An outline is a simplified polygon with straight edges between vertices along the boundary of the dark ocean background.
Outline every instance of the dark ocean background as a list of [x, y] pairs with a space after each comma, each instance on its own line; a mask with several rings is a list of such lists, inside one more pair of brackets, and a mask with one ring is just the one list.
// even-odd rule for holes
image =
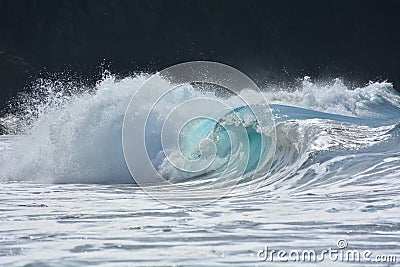
[[316, 79], [333, 78], [339, 77], [348, 82], [363, 85], [370, 80], [377, 81], [387, 80], [394, 83], [394, 88], [400, 81], [399, 21], [400, 1], [346, 1], [342, 0], [328, 1], [306, 1], [286, 0], [282, 1], [240, 0], [235, 1], [225, 0], [208, 1], [192, 0], [132, 0], [98, 0], [26, 0], [22, 1], [0, 0], [0, 109], [4, 109], [7, 100], [23, 89], [29, 90], [29, 83], [38, 77], [54, 76], [92, 84], [100, 78], [104, 68], [123, 76], [135, 71], [155, 71], [180, 62], [203, 59], [229, 64], [245, 72], [258, 82], [294, 84], [297, 78], [308, 75]]

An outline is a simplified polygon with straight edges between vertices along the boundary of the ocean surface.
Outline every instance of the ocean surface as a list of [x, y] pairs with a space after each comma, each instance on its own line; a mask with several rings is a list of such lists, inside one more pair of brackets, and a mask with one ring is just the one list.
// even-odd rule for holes
[[[10, 133], [0, 137], [0, 266], [78, 266], [209, 265], [271, 266], [278, 263], [286, 266], [301, 265], [392, 266], [400, 263], [400, 96], [389, 82], [373, 82], [361, 88], [351, 88], [338, 79], [328, 82], [314, 81], [306, 76], [298, 88], [261, 87], [269, 105], [258, 104], [244, 105], [234, 96], [220, 93], [217, 89], [188, 85], [179, 87], [156, 104], [151, 115], [146, 118], [145, 142], [149, 160], [155, 169], [174, 185], [181, 185], [185, 188], [158, 187], [155, 191], [148, 190], [155, 186], [152, 177], [144, 176], [152, 185], [136, 185], [125, 162], [122, 144], [122, 130], [125, 112], [132, 96], [149, 75], [142, 74], [119, 80], [108, 73], [93, 89], [56, 81], [40, 80], [29, 95], [21, 96], [16, 111], [2, 118], [1, 122]], [[181, 128], [178, 152], [172, 146], [163, 142], [161, 131], [169, 131], [164, 122], [169, 120], [168, 113], [181, 102], [200, 99], [228, 101], [234, 109], [215, 112], [216, 120], [197, 119]], [[258, 114], [270, 114], [274, 122], [264, 128], [250, 110]], [[210, 197], [206, 190], [230, 187], [222, 194]], [[191, 111], [205, 111], [204, 104], [192, 102]], [[315, 251], [316, 258], [300, 258], [304, 251]], [[144, 100], [136, 107], [138, 115], [149, 104]], [[360, 259], [346, 256], [349, 251], [360, 254]], [[172, 129], [181, 117], [177, 116], [170, 122]], [[204, 167], [195, 172], [191, 169], [204, 163]]]

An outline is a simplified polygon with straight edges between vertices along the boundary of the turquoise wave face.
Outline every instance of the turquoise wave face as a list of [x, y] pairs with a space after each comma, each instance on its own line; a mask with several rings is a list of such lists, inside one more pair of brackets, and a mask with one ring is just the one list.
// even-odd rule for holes
[[[200, 121], [191, 126], [186, 130], [189, 132], [188, 137], [182, 138], [180, 141], [183, 155], [191, 160], [199, 160], [205, 153], [200, 150], [202, 140], [211, 140], [214, 142], [216, 149], [216, 154], [212, 156], [222, 159], [226, 159], [228, 161], [232, 152], [232, 147], [230, 134], [235, 134], [241, 131], [240, 127], [231, 125], [223, 127], [219, 122], [215, 123], [214, 121], [207, 119], [201, 119]], [[245, 127], [245, 135], [240, 137], [242, 139], [237, 141], [244, 145], [248, 145], [248, 163], [244, 172], [245, 174], [255, 169], [260, 161], [260, 155], [263, 149], [263, 144], [265, 145], [270, 138], [258, 132], [253, 125], [251, 126]], [[242, 155], [244, 159], [247, 155]]]
[[[181, 176], [188, 178], [216, 179], [223, 176], [225, 180], [242, 176], [248, 176], [259, 170], [265, 168], [263, 175], [267, 173], [266, 163], [271, 155], [271, 148], [273, 148], [273, 139], [266, 131], [261, 128], [253, 110], [256, 107], [252, 107], [245, 106], [229, 111], [222, 115], [216, 120], [208, 118], [196, 118], [185, 125], [181, 131], [179, 137], [179, 147], [183, 157], [190, 162], [184, 168], [188, 171], [180, 173]], [[208, 162], [207, 167], [199, 171], [191, 172], [191, 163], [196, 163], [200, 161]], [[257, 106], [258, 111], [261, 109], [267, 109], [269, 106]]]
[[400, 110], [396, 109], [389, 113], [380, 113], [378, 117], [359, 117], [349, 116], [334, 114], [313, 110], [291, 106], [274, 104], [271, 104], [270, 107], [277, 123], [292, 120], [300, 120], [319, 119], [336, 121], [341, 122], [352, 123], [360, 125], [365, 125], [376, 126], [394, 124], [399, 120], [400, 116]]
[[[275, 119], [274, 123], [283, 125], [287, 122], [315, 120], [330, 121], [338, 125], [345, 124], [374, 127], [396, 124], [399, 118], [393, 113], [387, 113], [386, 118], [357, 117], [334, 114], [291, 106], [273, 104], [269, 106], [257, 105], [239, 107], [221, 114], [217, 120], [206, 118], [198, 118], [185, 125], [180, 136], [180, 148], [183, 155], [191, 161], [207, 160], [211, 162], [210, 166], [197, 174], [180, 174], [187, 179], [198, 177], [205, 179], [223, 175], [226, 178], [243, 175], [245, 180], [246, 175], [257, 173], [258, 177], [266, 176], [269, 170], [266, 166], [274, 160], [274, 156], [270, 153], [276, 145], [279, 151], [284, 151], [290, 145], [284, 137], [274, 140], [273, 135], [261, 129], [253, 110], [261, 111], [267, 109], [271, 109]], [[298, 136], [300, 141], [305, 136]], [[204, 145], [204, 139], [209, 141]], [[278, 156], [285, 158], [285, 154]], [[285, 137], [285, 133], [280, 133]]]

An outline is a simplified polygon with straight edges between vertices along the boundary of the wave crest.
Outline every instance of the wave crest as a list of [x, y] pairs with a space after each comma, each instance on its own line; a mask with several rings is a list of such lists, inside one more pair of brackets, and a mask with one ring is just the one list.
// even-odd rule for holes
[[[187, 86], [165, 98], [150, 119], [148, 135], [148, 151], [154, 166], [173, 182], [212, 180], [218, 176], [227, 179], [236, 178], [241, 167], [248, 176], [254, 175], [262, 180], [266, 177], [272, 164], [271, 175], [265, 183], [280, 183], [290, 178], [297, 177], [302, 172], [307, 173], [305, 166], [312, 165], [312, 155], [326, 151], [354, 151], [384, 142], [389, 138], [387, 132], [398, 133], [392, 126], [397, 123], [400, 116], [400, 97], [389, 83], [372, 83], [363, 88], [349, 89], [339, 80], [335, 80], [331, 85], [320, 86], [305, 78], [303, 87], [293, 92], [283, 91], [268, 91], [264, 93], [271, 102], [283, 104], [274, 108], [275, 118], [279, 123], [276, 129], [277, 139], [276, 145], [271, 138], [270, 129], [262, 129], [251, 113], [249, 106], [241, 106], [235, 97], [229, 97], [224, 100], [238, 106], [234, 111], [221, 110], [216, 121], [200, 120], [184, 128], [182, 134], [188, 133], [189, 138], [183, 138], [180, 142], [181, 151], [185, 157], [194, 160], [204, 155], [207, 160], [207, 151], [211, 152], [215, 144], [216, 161], [199, 173], [183, 173], [166, 164], [164, 152], [170, 154], [171, 158], [177, 157], [177, 151], [163, 151], [160, 141], [155, 141], [160, 137], [158, 133], [162, 126], [163, 110], [182, 102], [189, 97], [200, 97], [219, 98], [212, 91], [202, 92], [191, 86]], [[121, 133], [124, 114], [131, 97], [146, 79], [149, 75], [138, 75], [118, 81], [112, 75], [108, 75], [91, 90], [86, 92], [84, 88], [66, 89], [75, 87], [57, 82], [42, 81], [30, 96], [21, 101], [21, 112], [3, 117], [0, 122], [11, 132], [18, 133], [17, 137], [7, 139], [0, 154], [0, 171], [2, 181], [15, 181], [20, 180], [50, 183], [132, 183], [132, 178], [126, 166], [122, 150]], [[300, 118], [297, 110], [292, 111], [292, 116], [288, 116], [289, 112], [282, 105], [303, 107], [307, 116]], [[361, 123], [352, 116], [361, 116], [370, 119], [371, 125]], [[342, 121], [334, 114], [351, 115]], [[274, 146], [276, 146], [275, 159], [269, 153]], [[321, 117], [317, 110], [332, 113]], [[233, 142], [228, 142], [227, 132], [232, 134]], [[200, 143], [204, 139], [208, 139], [213, 142]], [[249, 143], [248, 150], [244, 149], [245, 142]], [[194, 109], [204, 108], [200, 106], [193, 106]], [[249, 161], [242, 161], [244, 156]], [[263, 114], [261, 105], [259, 113]], [[239, 127], [246, 131], [238, 131]], [[257, 105], [251, 107], [257, 110]], [[318, 160], [324, 162], [323, 157]], [[137, 107], [139, 113], [141, 107]]]

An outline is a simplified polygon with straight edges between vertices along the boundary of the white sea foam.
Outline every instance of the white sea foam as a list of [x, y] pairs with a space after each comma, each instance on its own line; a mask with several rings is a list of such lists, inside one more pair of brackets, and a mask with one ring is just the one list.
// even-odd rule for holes
[[[75, 88], [73, 94], [66, 92], [74, 86], [58, 82], [42, 81], [34, 91], [31, 97], [25, 97], [20, 113], [6, 115], [1, 122], [9, 131], [21, 135], [16, 139], [8, 139], [8, 149], [1, 151], [0, 173], [2, 181], [27, 180], [49, 183], [129, 183], [134, 182], [126, 166], [122, 151], [121, 138], [122, 123], [126, 108], [132, 96], [149, 75], [138, 75], [119, 80], [111, 75], [107, 75], [92, 90], [86, 91], [82, 88]], [[274, 175], [271, 180], [286, 179], [292, 173], [300, 172], [299, 168], [309, 160], [310, 155], [318, 151], [341, 150], [357, 150], [388, 139], [387, 131], [394, 127], [389, 125], [385, 128], [380, 128], [332, 122], [306, 120], [295, 124], [291, 122], [281, 122], [279, 141], [280, 145], [274, 171], [285, 175]], [[289, 93], [283, 89], [265, 92], [267, 99], [273, 103], [303, 107], [312, 110], [344, 115], [370, 117], [375, 120], [393, 119], [399, 118], [400, 96], [395, 92], [390, 83], [371, 83], [363, 88], [349, 89], [338, 79], [327, 85], [316, 85], [306, 78], [301, 87]], [[205, 96], [209, 98], [219, 98], [211, 92], [200, 92], [189, 85], [162, 100], [156, 112], [161, 113], [192, 97]], [[170, 176], [182, 175], [166, 167], [159, 155], [162, 148], [158, 141], [148, 143], [148, 150], [153, 156], [154, 164]], [[160, 136], [157, 132], [161, 127], [163, 121], [157, 121], [157, 116], [149, 125], [155, 133], [152, 137], [156, 140]], [[239, 103], [235, 97], [225, 100], [231, 103]], [[192, 109], [205, 109], [200, 104]], [[143, 98], [143, 105], [150, 104]], [[142, 107], [137, 107], [139, 115]], [[274, 114], [279, 117], [286, 114]]]
[[400, 100], [400, 96], [393, 88], [393, 84], [386, 82], [371, 82], [367, 85], [363, 87], [351, 88], [345, 85], [342, 80], [336, 79], [329, 83], [325, 83], [321, 84], [312, 82], [310, 77], [305, 77], [302, 82], [302, 85], [293, 91], [289, 92], [284, 88], [275, 88], [272, 90], [267, 90], [265, 94], [270, 103], [277, 103], [296, 106], [319, 111], [337, 114], [353, 116], [382, 117], [386, 117], [395, 115], [399, 116]]

